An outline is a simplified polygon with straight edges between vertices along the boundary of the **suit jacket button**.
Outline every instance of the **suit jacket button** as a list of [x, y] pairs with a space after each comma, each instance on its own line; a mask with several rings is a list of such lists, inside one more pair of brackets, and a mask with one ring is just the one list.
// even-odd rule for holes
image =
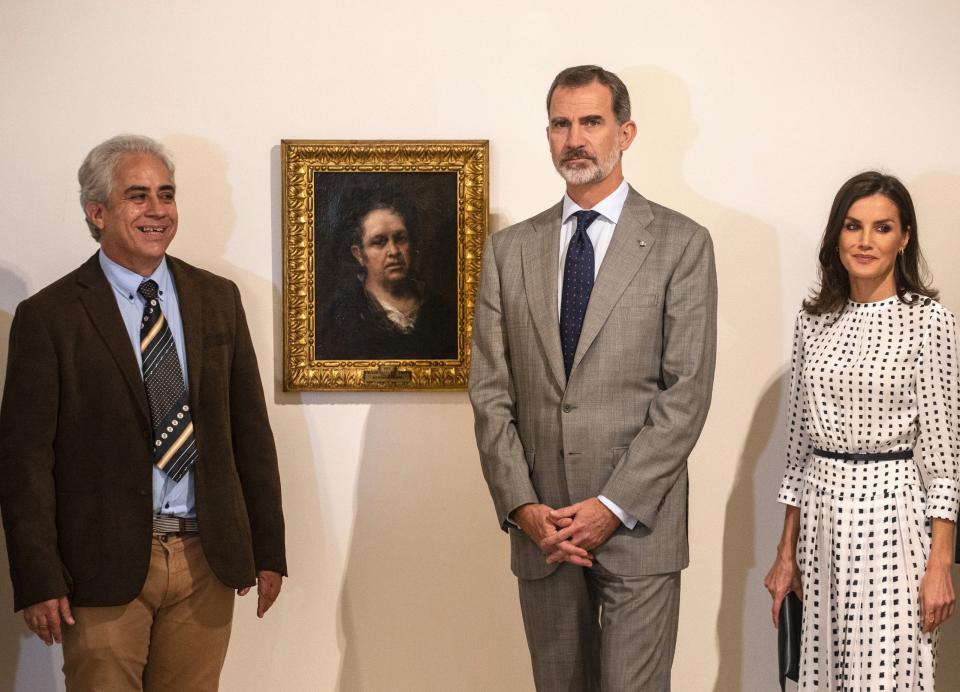
[[563, 412], [568, 413], [572, 410], [572, 407], [568, 404], [564, 404], [562, 408]]

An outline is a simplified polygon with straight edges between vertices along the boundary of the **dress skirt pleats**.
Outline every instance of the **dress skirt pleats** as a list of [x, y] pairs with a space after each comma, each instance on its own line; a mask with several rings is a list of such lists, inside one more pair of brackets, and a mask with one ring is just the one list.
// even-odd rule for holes
[[930, 546], [930, 528], [926, 518], [924, 489], [914, 460], [844, 461], [813, 456], [808, 463], [801, 504], [801, 526], [797, 557], [802, 576], [804, 611], [800, 688], [806, 690], [869, 691], [933, 691], [937, 633], [922, 633], [917, 600]]

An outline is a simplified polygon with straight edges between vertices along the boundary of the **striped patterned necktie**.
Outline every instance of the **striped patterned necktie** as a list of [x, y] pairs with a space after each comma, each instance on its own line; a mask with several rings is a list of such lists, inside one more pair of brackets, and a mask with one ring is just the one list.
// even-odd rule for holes
[[157, 298], [158, 286], [154, 280], [146, 280], [139, 285], [138, 293], [146, 299], [141, 328], [141, 349], [143, 377], [152, 420], [154, 435], [154, 464], [175, 481], [180, 481], [196, 462], [198, 455], [194, 436], [192, 419], [182, 370], [171, 330], [164, 317]]
[[560, 334], [565, 373], [569, 377], [577, 347], [587, 307], [594, 283], [594, 248], [586, 231], [600, 214], [591, 210], [581, 210], [573, 213], [577, 220], [576, 229], [569, 243], [566, 256], [562, 286], [560, 317]]

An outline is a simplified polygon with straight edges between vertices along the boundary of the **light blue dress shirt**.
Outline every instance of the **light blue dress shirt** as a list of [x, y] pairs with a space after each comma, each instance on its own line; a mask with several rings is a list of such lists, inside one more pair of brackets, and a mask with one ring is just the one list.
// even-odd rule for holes
[[[140, 327], [146, 300], [136, 291], [140, 284], [150, 278], [158, 284], [158, 296], [165, 319], [171, 330], [184, 378], [184, 384], [189, 390], [189, 385], [183, 329], [175, 284], [164, 259], [150, 277], [143, 277], [125, 268], [108, 258], [101, 248], [99, 256], [100, 265], [113, 291], [137, 361], [142, 373], [142, 361], [140, 349]], [[192, 469], [176, 483], [154, 465], [153, 470], [153, 501], [154, 513], [182, 517], [195, 517], [194, 475]]]

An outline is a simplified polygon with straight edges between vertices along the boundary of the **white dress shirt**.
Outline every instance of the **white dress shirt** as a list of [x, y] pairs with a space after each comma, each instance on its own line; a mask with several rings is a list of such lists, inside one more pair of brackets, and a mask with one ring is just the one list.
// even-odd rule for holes
[[[628, 194], [628, 186], [625, 179], [613, 192], [597, 204], [592, 209], [600, 214], [586, 231], [594, 249], [594, 278], [596, 279]], [[568, 246], [576, 230], [576, 219], [573, 214], [583, 209], [565, 194], [563, 201], [562, 221], [560, 229], [558, 284], [557, 292], [558, 326], [560, 315], [564, 268]], [[637, 524], [637, 520], [604, 495], [599, 495], [598, 499], [629, 529], [633, 529]]]

